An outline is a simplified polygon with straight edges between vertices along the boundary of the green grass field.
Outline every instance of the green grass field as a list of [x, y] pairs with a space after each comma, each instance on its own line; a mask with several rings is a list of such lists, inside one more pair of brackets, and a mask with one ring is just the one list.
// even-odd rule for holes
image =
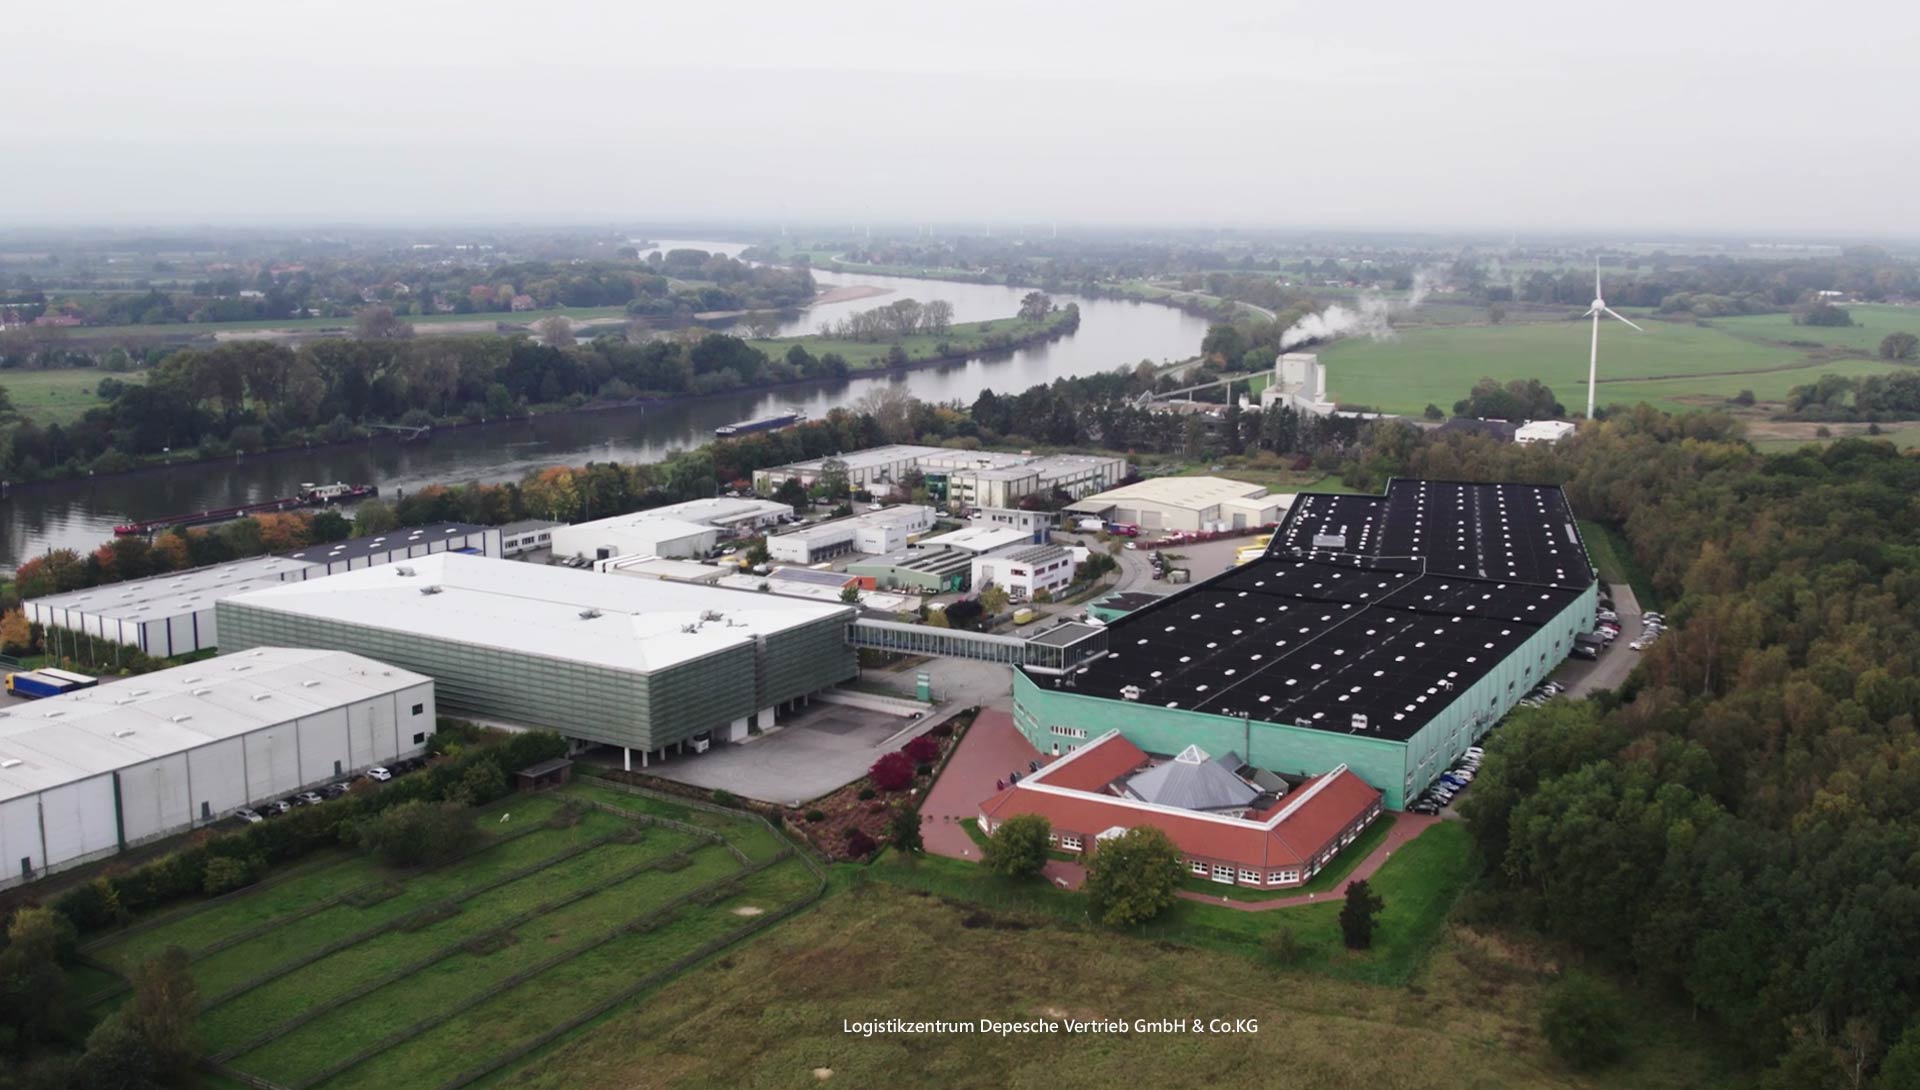
[[1855, 324], [1849, 327], [1819, 327], [1794, 325], [1789, 314], [1771, 314], [1712, 319], [1713, 326], [1736, 336], [1778, 342], [1800, 342], [1876, 354], [1880, 341], [1889, 333], [1906, 332], [1920, 335], [1920, 308], [1879, 305], [1856, 305], [1846, 307]]
[[[620, 1000], [634, 988], [666, 983], [684, 967], [756, 929], [756, 920], [815, 896], [821, 879], [764, 824], [587, 781], [555, 793], [513, 800], [476, 817], [487, 840], [452, 863], [423, 871], [393, 872], [362, 856], [320, 861], [247, 895], [177, 911], [150, 928], [92, 948], [93, 956], [123, 971], [171, 944], [188, 950], [203, 1009], [197, 1030], [211, 1058], [235, 1071], [290, 1087], [452, 1086], [510, 1069], [551, 1030]], [[549, 821], [570, 805], [572, 821]], [[591, 800], [621, 811], [583, 807]]]
[[[1792, 388], [1830, 372], [1855, 376], [1884, 373], [1902, 364], [1843, 356], [1871, 353], [1885, 333], [1909, 326], [1920, 330], [1920, 312], [1894, 307], [1855, 307], [1860, 327], [1835, 329], [1793, 326], [1786, 314], [1715, 320], [1703, 325], [1634, 316], [1648, 331], [1642, 335], [1614, 322], [1601, 328], [1600, 403], [1648, 402], [1663, 409], [1701, 408], [1750, 388], [1760, 400], [1779, 400]], [[1542, 379], [1571, 410], [1584, 406], [1590, 330], [1584, 321], [1412, 328], [1391, 341], [1345, 340], [1323, 350], [1330, 393], [1341, 403], [1370, 405], [1385, 411], [1417, 415], [1428, 402], [1449, 410], [1480, 377]]]
[[[897, 342], [907, 353], [909, 362], [939, 358], [938, 346], [945, 343], [949, 355], [981, 352], [986, 337], [993, 333], [1001, 333], [1017, 339], [1031, 336], [1044, 330], [1048, 324], [1009, 317], [984, 322], [956, 323], [947, 334], [907, 336]], [[856, 370], [886, 367], [888, 354], [894, 343], [844, 340], [818, 335], [750, 340], [749, 344], [776, 359], [783, 358], [793, 344], [801, 344], [816, 357], [838, 352]]]
[[136, 372], [114, 374], [91, 368], [63, 368], [46, 370], [0, 370], [0, 387], [5, 389], [14, 406], [22, 416], [39, 424], [66, 423], [79, 418], [89, 409], [107, 405], [95, 392], [101, 380], [110, 377], [128, 383], [144, 382], [145, 374]]
[[[1538, 1008], [1551, 972], [1545, 955], [1436, 923], [1405, 939], [1422, 947], [1421, 963], [1404, 983], [1372, 984], [1340, 972], [1276, 967], [1245, 941], [1223, 950], [1072, 925], [1049, 909], [1027, 911], [888, 880], [864, 882], [619, 1012], [490, 1085], [505, 1090], [559, 1090], [585, 1086], [806, 1087], [883, 1088], [909, 1084], [957, 1088], [1253, 1085], [1392, 1088], [1396, 1090], [1574, 1090], [1607, 1088], [1731, 1090], [1744, 1084], [1694, 1041], [1684, 1013], [1643, 1005], [1632, 1013], [1635, 1052], [1619, 1065], [1595, 1076], [1571, 1072], [1551, 1057], [1538, 1035]], [[872, 1019], [1065, 1019], [1257, 1019], [1258, 1032], [1228, 1035], [1127, 1033], [1002, 1036], [937, 1032], [864, 1036], [846, 1025]], [[1390, 889], [1381, 939], [1388, 943], [1432, 902], [1416, 903], [1417, 887], [1450, 888], [1414, 871], [1458, 869], [1462, 845], [1445, 836]], [[1298, 910], [1259, 914], [1212, 910], [1274, 927]]]

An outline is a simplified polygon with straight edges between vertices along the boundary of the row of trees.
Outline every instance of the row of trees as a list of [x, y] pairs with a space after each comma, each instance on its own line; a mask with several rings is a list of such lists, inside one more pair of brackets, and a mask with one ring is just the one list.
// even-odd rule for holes
[[1787, 405], [1791, 419], [1818, 421], [1892, 421], [1920, 416], [1920, 372], [1903, 370], [1881, 375], [1869, 375], [1857, 378], [1834, 374], [1823, 375], [1813, 383], [1795, 386], [1788, 392]]
[[904, 337], [921, 334], [943, 335], [952, 328], [953, 306], [949, 301], [937, 300], [923, 303], [907, 298], [879, 307], [851, 314], [837, 322], [822, 325], [821, 333], [837, 339], [867, 342], [896, 341]]

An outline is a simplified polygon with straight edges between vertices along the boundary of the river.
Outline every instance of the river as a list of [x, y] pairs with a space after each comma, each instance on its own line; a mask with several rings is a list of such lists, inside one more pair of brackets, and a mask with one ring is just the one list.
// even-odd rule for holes
[[[441, 431], [426, 440], [404, 443], [389, 439], [144, 470], [98, 479], [15, 486], [0, 504], [0, 563], [9, 568], [52, 547], [90, 550], [109, 537], [116, 523], [254, 502], [296, 493], [303, 482], [372, 482], [388, 497], [433, 483], [514, 481], [538, 467], [594, 461], [645, 462], [710, 441], [717, 425], [796, 407], [815, 417], [858, 400], [873, 383], [902, 383], [920, 400], [971, 402], [984, 388], [1013, 392], [1060, 377], [1094, 373], [1150, 359], [1160, 363], [1195, 355], [1208, 323], [1167, 306], [1059, 295], [1058, 303], [1078, 302], [1082, 318], [1076, 334], [996, 358], [888, 375], [719, 395], [642, 408], [553, 415], [495, 425]], [[950, 301], [957, 323], [1012, 316], [1027, 289], [819, 271], [815, 278], [824, 286], [870, 285], [888, 294], [810, 308], [781, 334], [814, 333], [822, 322], [902, 298]], [[740, 244], [667, 242], [737, 255]]]

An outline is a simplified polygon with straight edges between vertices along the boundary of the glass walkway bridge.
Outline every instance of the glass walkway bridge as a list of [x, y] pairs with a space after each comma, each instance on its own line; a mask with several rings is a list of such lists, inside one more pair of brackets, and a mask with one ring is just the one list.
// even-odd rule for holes
[[909, 654], [964, 658], [1022, 666], [1039, 673], [1061, 673], [1107, 653], [1107, 633], [1104, 626], [1067, 622], [1028, 638], [986, 633], [977, 633], [883, 620], [859, 619], [850, 626], [849, 641], [853, 646]]

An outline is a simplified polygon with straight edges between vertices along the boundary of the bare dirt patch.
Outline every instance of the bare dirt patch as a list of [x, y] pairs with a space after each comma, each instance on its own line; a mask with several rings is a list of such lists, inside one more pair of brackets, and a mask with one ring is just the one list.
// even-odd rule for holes
[[735, 908], [731, 910], [733, 915], [744, 917], [754, 917], [764, 914], [764, 909], [758, 906], [744, 905]]

